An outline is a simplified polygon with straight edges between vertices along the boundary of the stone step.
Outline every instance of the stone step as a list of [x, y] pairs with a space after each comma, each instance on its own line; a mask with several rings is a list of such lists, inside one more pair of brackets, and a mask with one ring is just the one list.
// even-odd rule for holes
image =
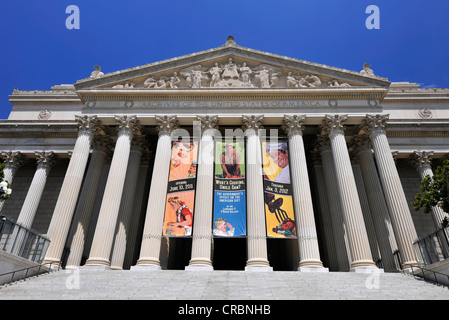
[[273, 300], [277, 299], [288, 300], [292, 299], [323, 300], [335, 299], [352, 300], [360, 299], [367, 300], [449, 300], [449, 288], [434, 285], [401, 273], [363, 274], [344, 272], [314, 273], [290, 272], [203, 271], [201, 272], [176, 270], [151, 271], [113, 270], [104, 271], [80, 269], [80, 270], [63, 270], [31, 278], [0, 287], [0, 295], [2, 299], [60, 299], [158, 299], [169, 300], [173, 299], [184, 300], [250, 300], [254, 299]]

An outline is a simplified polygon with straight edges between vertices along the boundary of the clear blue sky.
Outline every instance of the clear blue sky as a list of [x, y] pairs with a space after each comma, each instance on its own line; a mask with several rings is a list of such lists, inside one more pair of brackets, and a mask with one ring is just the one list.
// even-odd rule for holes
[[[137, 0], [120, 1], [114, 0], [20, 0], [10, 1], [2, 0], [0, 4], [0, 61], [1, 65], [0, 90], [0, 119], [6, 119], [11, 109], [8, 97], [16, 86], [21, 90], [49, 90], [52, 85], [73, 83], [90, 75], [94, 65], [100, 65], [105, 73], [124, 69], [221, 46], [229, 35], [233, 35], [239, 45], [255, 49], [356, 71], [360, 71], [364, 62], [369, 62], [377, 75], [385, 77], [392, 81], [406, 81], [419, 83], [424, 86], [449, 88], [449, 0], [408, 1], [388, 0], [279, 0], [275, 1], [229, 0], [173, 0], [169, 1]], [[369, 15], [365, 11], [369, 5], [377, 5], [380, 10], [380, 30], [368, 30], [364, 24]], [[65, 23], [68, 16], [65, 12], [68, 5], [77, 5], [80, 10], [80, 29], [68, 30]]]

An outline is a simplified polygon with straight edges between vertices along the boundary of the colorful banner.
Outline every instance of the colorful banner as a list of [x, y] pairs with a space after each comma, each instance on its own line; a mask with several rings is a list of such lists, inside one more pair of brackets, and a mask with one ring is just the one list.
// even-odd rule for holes
[[165, 214], [163, 231], [163, 235], [172, 236], [192, 236], [193, 215], [195, 194], [196, 176], [198, 148], [198, 142], [180, 141], [174, 141], [172, 144], [172, 152], [169, 178], [166, 202]]
[[262, 142], [263, 165], [264, 177], [264, 196], [266, 220], [267, 237], [282, 238], [296, 238], [296, 227], [292, 195], [288, 154], [288, 145], [286, 141], [279, 141], [277, 142]]
[[215, 172], [214, 195], [213, 236], [230, 237], [246, 236], [246, 188], [245, 165], [244, 161], [245, 157], [245, 146], [243, 141], [235, 142], [217, 142], [215, 146]]

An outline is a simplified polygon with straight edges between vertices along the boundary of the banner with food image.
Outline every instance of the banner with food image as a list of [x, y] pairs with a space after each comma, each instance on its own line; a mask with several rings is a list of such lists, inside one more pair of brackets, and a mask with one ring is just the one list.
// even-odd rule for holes
[[196, 182], [196, 176], [198, 149], [198, 142], [181, 140], [183, 141], [172, 141], [172, 153], [170, 163], [169, 179], [167, 192], [165, 214], [164, 220], [163, 235], [180, 237], [192, 235], [193, 218], [195, 194]]
[[214, 197], [213, 228], [213, 235], [217, 237], [237, 237], [246, 235], [246, 188], [245, 165], [245, 148], [244, 141], [238, 141], [228, 142], [216, 141], [215, 148], [215, 162]]
[[264, 187], [264, 196], [267, 237], [278, 238], [297, 238], [296, 226], [293, 203], [288, 151], [288, 142], [279, 140], [275, 142], [262, 142], [263, 169]]

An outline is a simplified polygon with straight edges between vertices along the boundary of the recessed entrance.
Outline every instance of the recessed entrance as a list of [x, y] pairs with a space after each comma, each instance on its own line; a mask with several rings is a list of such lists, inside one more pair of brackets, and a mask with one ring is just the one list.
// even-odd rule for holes
[[246, 238], [214, 238], [213, 253], [213, 266], [214, 270], [244, 270], [246, 264], [247, 258], [247, 251]]
[[296, 271], [298, 266], [299, 259], [298, 254], [298, 248], [297, 239], [276, 239], [267, 239], [267, 244], [268, 258], [270, 265], [274, 271]]

